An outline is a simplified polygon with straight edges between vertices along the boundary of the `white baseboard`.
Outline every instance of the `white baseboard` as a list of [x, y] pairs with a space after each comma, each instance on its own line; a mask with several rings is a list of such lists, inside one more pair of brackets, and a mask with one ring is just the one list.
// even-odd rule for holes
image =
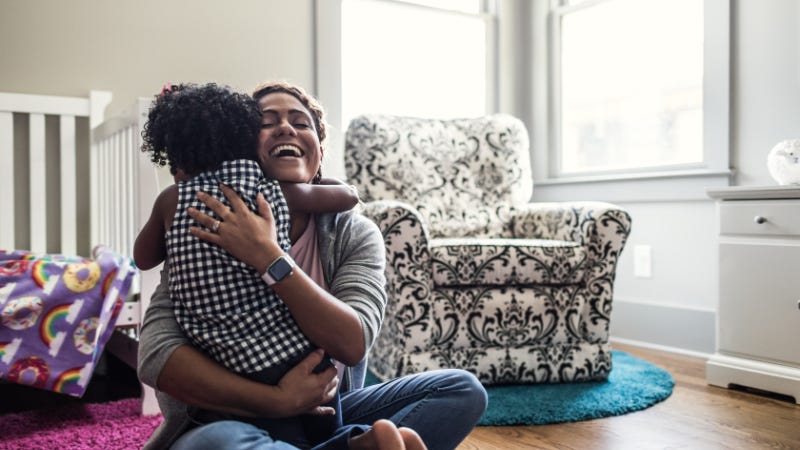
[[714, 353], [716, 348], [715, 335], [716, 312], [712, 310], [695, 309], [671, 305], [665, 305], [615, 299], [612, 308], [610, 327], [611, 340], [684, 354], [707, 357]]
[[713, 385], [727, 388], [732, 385], [736, 385], [755, 388], [766, 391], [785, 395], [793, 397], [795, 403], [800, 404], [800, 368], [716, 353], [708, 361], [706, 365], [707, 383]]
[[711, 353], [700, 352], [679, 348], [628, 339], [612, 337], [610, 339], [613, 349], [613, 344], [616, 343], [639, 347], [661, 351], [671, 353], [688, 356], [705, 359], [709, 359], [712, 355]]

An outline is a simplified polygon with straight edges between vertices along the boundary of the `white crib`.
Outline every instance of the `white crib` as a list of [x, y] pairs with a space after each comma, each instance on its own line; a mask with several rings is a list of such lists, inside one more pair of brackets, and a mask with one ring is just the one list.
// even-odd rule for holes
[[[150, 102], [139, 98], [127, 111], [110, 118], [104, 118], [104, 112], [112, 97], [110, 92], [92, 91], [88, 97], [71, 97], [0, 93], [0, 213], [0, 249], [24, 249], [39, 253], [56, 253], [88, 257], [94, 245], [103, 244], [122, 254], [131, 256], [136, 235], [149, 216], [153, 201], [166, 183], [147, 156], [141, 152], [141, 132]], [[140, 274], [117, 322], [117, 331], [105, 347], [135, 369], [138, 329], [151, 294], [158, 282], [158, 268]], [[142, 414], [157, 414], [158, 409], [153, 390], [143, 385]]]

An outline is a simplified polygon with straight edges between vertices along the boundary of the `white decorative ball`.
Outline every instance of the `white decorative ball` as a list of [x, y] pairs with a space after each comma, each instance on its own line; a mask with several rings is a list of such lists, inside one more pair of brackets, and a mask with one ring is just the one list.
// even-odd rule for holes
[[783, 140], [775, 145], [769, 153], [767, 159], [767, 165], [769, 172], [773, 179], [781, 185], [800, 184], [800, 139]]

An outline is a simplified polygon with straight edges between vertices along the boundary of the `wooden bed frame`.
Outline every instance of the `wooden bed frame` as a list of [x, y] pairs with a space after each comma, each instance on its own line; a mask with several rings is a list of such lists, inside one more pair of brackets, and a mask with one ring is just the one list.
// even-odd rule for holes
[[[149, 216], [153, 202], [167, 182], [141, 150], [141, 132], [150, 103], [149, 99], [138, 99], [127, 111], [107, 119], [104, 113], [113, 96], [109, 92], [93, 91], [87, 97], [72, 97], [0, 93], [0, 212], [0, 250], [23, 249], [38, 253], [55, 253], [89, 257], [93, 246], [103, 244], [123, 255], [131, 256], [136, 235]], [[139, 273], [117, 323], [117, 329], [106, 348], [135, 369], [139, 326], [151, 294], [159, 280], [159, 269]], [[153, 389], [143, 385], [142, 414], [149, 415], [159, 412]]]

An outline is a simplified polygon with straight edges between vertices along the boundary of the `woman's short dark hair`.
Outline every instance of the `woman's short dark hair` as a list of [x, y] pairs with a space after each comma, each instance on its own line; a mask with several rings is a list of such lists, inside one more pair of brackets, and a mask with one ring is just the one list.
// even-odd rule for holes
[[161, 166], [168, 165], [173, 176], [180, 169], [190, 176], [218, 168], [222, 162], [237, 159], [257, 160], [258, 136], [261, 124], [261, 116], [255, 100], [248, 95], [236, 92], [227, 86], [209, 83], [204, 85], [188, 84], [166, 86], [153, 100], [142, 134], [143, 142], [142, 151], [150, 153], [152, 161]]
[[327, 124], [324, 117], [324, 109], [317, 99], [307, 93], [303, 88], [281, 81], [271, 81], [258, 84], [253, 91], [252, 97], [258, 102], [262, 98], [274, 92], [281, 92], [291, 95], [300, 101], [311, 113], [320, 143], [323, 143], [327, 135]]

